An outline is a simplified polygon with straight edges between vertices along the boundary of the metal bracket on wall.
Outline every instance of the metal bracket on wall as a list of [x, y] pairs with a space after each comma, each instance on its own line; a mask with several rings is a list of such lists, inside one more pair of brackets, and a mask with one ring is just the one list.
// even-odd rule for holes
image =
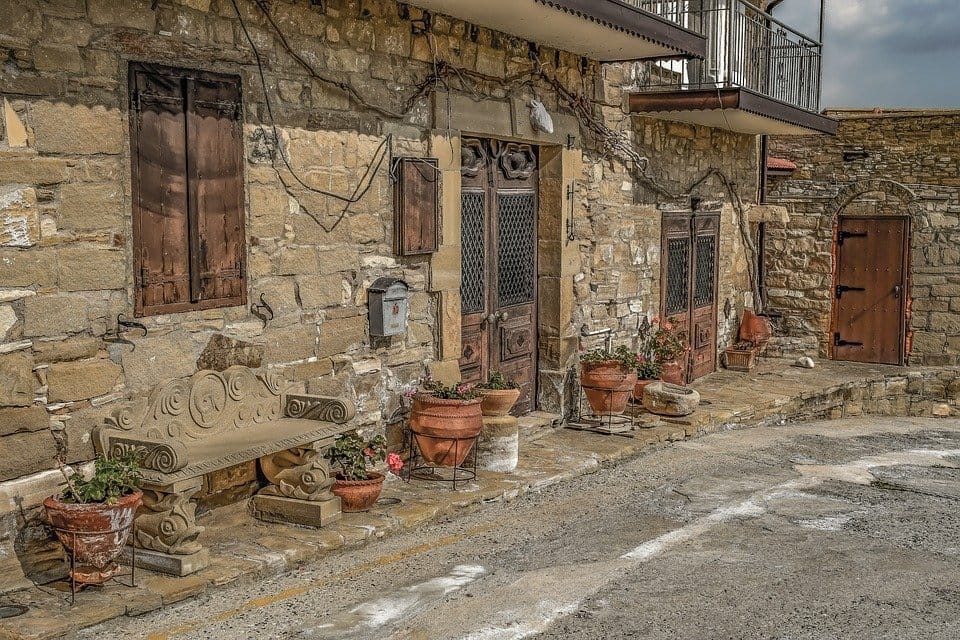
[[566, 223], [566, 239], [568, 243], [575, 240], [574, 207], [576, 187], [576, 181], [572, 181], [567, 188], [567, 197], [569, 204], [569, 208]]
[[104, 337], [105, 342], [116, 344], [123, 344], [131, 346], [131, 351], [135, 351], [136, 347], [135, 343], [125, 338], [121, 337], [121, 331], [125, 331], [131, 329], [140, 329], [144, 338], [148, 333], [147, 327], [143, 324], [133, 320], [129, 320], [125, 318], [123, 313], [117, 314], [115, 330], [113, 334]]
[[260, 302], [259, 305], [255, 303], [251, 305], [251, 312], [260, 319], [263, 324], [263, 327], [266, 328], [268, 322], [274, 319], [275, 315], [271, 306], [266, 302], [264, 293], [261, 293], [259, 298]]

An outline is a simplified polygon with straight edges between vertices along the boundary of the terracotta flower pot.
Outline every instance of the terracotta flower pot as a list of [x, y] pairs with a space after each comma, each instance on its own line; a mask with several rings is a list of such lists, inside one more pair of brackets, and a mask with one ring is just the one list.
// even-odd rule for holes
[[740, 340], [747, 341], [752, 343], [757, 346], [764, 344], [773, 336], [772, 324], [768, 316], [757, 315], [749, 309], [745, 309], [740, 323], [739, 336]]
[[342, 479], [339, 475], [335, 477], [335, 482], [332, 488], [332, 492], [341, 498], [341, 508], [343, 512], [354, 513], [368, 510], [375, 504], [381, 494], [385, 476], [379, 473], [369, 472], [366, 480], [350, 480]]
[[49, 523], [53, 526], [60, 541], [68, 551], [72, 550], [75, 555], [76, 564], [71, 576], [80, 584], [100, 584], [119, 574], [120, 566], [115, 561], [122, 551], [130, 535], [136, 512], [142, 501], [142, 491], [121, 497], [115, 504], [96, 503], [82, 504], [63, 503], [54, 496], [46, 499], [43, 503]]
[[680, 361], [675, 360], [662, 363], [662, 373], [660, 379], [662, 381], [681, 386], [685, 385], [686, 381], [686, 374], [684, 365]]
[[633, 399], [637, 402], [643, 402], [643, 392], [646, 387], [650, 384], [657, 381], [653, 379], [638, 379], [634, 386]]
[[476, 389], [481, 395], [482, 400], [481, 405], [482, 415], [487, 416], [504, 416], [508, 415], [520, 396], [520, 389], [505, 389], [501, 390], [493, 389]]
[[581, 363], [581, 384], [591, 409], [595, 414], [616, 415], [623, 413], [632, 394], [637, 380], [637, 373], [615, 360], [585, 362]]
[[410, 426], [422, 458], [429, 464], [453, 467], [461, 465], [472, 448], [482, 428], [481, 398], [470, 400], [443, 400], [423, 393], [414, 397], [410, 420]]

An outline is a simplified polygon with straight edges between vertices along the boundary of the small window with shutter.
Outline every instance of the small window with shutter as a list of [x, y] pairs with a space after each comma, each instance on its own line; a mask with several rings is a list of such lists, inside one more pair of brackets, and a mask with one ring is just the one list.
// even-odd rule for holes
[[130, 76], [135, 312], [143, 316], [246, 304], [242, 118], [240, 77], [143, 63], [131, 63]]

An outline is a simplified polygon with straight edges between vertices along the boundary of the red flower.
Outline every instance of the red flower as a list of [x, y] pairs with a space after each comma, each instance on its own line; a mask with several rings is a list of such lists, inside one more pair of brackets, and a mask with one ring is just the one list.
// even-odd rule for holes
[[386, 462], [391, 471], [395, 474], [398, 474], [403, 467], [404, 463], [402, 459], [398, 454], [394, 453], [389, 453], [386, 458]]

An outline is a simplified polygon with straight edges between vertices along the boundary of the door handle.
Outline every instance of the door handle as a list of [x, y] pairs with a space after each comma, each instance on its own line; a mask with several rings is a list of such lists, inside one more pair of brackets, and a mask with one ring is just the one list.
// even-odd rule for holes
[[498, 318], [497, 318], [499, 322], [503, 322], [509, 319], [509, 315], [506, 311], [502, 311], [498, 313]]
[[902, 289], [901, 285], [895, 285], [892, 292], [894, 297], [895, 298], [899, 299], [900, 298], [902, 293]]
[[497, 313], [491, 313], [483, 318], [481, 322], [482, 326], [495, 322], [498, 318]]

